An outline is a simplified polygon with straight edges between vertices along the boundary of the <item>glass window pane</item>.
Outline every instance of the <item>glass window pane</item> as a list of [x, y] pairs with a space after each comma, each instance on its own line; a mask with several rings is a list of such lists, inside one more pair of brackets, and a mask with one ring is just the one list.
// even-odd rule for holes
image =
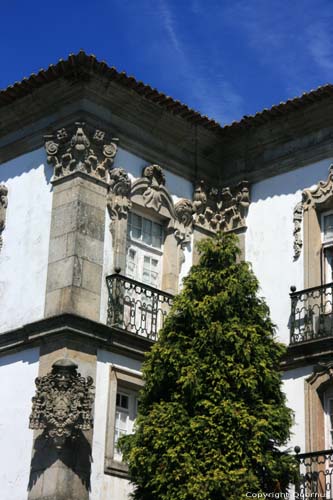
[[133, 226], [132, 231], [132, 238], [139, 239], [141, 238], [141, 229], [139, 228], [134, 228]]
[[324, 239], [327, 240], [332, 239], [333, 237], [333, 214], [329, 214], [331, 215], [324, 216]]

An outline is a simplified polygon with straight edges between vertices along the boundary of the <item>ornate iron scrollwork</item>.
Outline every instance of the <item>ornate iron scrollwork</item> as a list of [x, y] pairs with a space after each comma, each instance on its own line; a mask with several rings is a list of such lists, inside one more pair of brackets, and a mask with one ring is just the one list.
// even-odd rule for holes
[[36, 394], [32, 399], [32, 412], [30, 416], [30, 428], [44, 430], [47, 437], [51, 439], [57, 449], [62, 449], [67, 438], [75, 439], [77, 435], [78, 431], [86, 431], [91, 429], [93, 425], [92, 411], [93, 399], [93, 380], [91, 377], [83, 378], [77, 371], [77, 365], [68, 359], [62, 359], [55, 362], [52, 366], [52, 371], [45, 376], [36, 378]]

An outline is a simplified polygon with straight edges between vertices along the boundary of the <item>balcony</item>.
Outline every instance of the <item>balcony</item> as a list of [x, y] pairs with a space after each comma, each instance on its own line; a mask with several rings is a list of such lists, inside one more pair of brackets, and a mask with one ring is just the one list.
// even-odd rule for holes
[[124, 276], [118, 273], [114, 273], [106, 278], [109, 295], [108, 302], [107, 325], [113, 327], [153, 340], [157, 340], [158, 332], [163, 326], [165, 318], [170, 310], [173, 299], [172, 295]]
[[290, 340], [290, 344], [294, 344], [324, 337], [328, 337], [333, 335], [333, 309], [332, 307], [333, 283], [323, 285], [311, 288], [300, 291], [296, 291], [295, 287], [291, 287], [291, 291], [290, 295], [291, 299]]
[[333, 500], [333, 450], [325, 450], [316, 452], [300, 454], [300, 449], [296, 446], [296, 458], [299, 463], [299, 477], [295, 489], [298, 498], [302, 500], [310, 498], [321, 498], [327, 500]]

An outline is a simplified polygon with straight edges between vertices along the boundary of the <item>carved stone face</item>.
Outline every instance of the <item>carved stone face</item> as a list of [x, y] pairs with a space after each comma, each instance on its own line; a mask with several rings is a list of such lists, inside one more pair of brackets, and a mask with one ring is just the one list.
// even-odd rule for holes
[[58, 368], [56, 372], [55, 373], [55, 379], [54, 379], [56, 387], [61, 390], [66, 390], [70, 387], [71, 381], [71, 374], [68, 369], [64, 369]]

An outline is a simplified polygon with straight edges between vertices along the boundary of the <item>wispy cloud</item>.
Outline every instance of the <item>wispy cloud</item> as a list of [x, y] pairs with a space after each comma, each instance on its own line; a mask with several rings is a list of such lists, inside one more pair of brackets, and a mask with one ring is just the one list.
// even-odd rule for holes
[[[171, 70], [176, 72], [180, 80], [185, 87], [188, 98], [187, 102], [190, 106], [194, 107], [204, 114], [221, 122], [226, 123], [238, 118], [242, 115], [242, 110], [243, 100], [227, 79], [225, 74], [219, 70], [218, 64], [213, 66], [211, 59], [207, 57], [207, 53], [203, 50], [198, 50], [199, 41], [194, 45], [185, 41], [181, 27], [181, 24], [171, 6], [166, 0], [158, 0], [159, 12], [165, 32], [172, 46], [176, 53], [177, 60], [174, 61], [174, 66]], [[201, 15], [203, 11], [203, 2], [200, 0], [193, 0], [190, 5], [193, 15]]]
[[324, 83], [328, 77], [332, 78], [333, 61], [332, 20], [332, 6], [324, 0], [317, 0], [316, 4], [309, 0], [296, 0], [292, 3], [288, 2], [257, 0], [248, 1], [240, 0], [232, 5], [227, 12], [228, 21], [238, 30], [247, 37], [250, 48], [256, 52], [259, 64], [265, 67], [281, 81], [290, 95], [299, 94], [301, 90], [308, 90], [309, 76], [314, 74]]

